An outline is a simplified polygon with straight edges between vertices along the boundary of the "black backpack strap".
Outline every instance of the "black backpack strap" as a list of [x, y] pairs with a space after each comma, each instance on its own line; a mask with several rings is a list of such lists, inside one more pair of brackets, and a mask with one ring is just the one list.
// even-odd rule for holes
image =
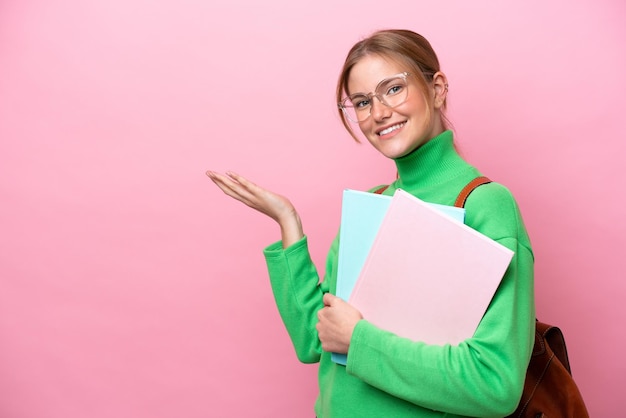
[[481, 176], [474, 179], [470, 182], [462, 189], [457, 198], [454, 205], [456, 207], [463, 208], [469, 195], [478, 187], [484, 184], [490, 183], [491, 181], [490, 179], [484, 176]]

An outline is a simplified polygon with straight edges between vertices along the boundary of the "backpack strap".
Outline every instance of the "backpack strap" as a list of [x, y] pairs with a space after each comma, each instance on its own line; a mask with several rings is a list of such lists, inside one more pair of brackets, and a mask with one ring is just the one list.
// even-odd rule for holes
[[[485, 176], [481, 176], [474, 179], [463, 188], [459, 194], [455, 202], [454, 206], [456, 207], [463, 208], [468, 197], [477, 187], [491, 182], [491, 180]], [[386, 185], [377, 189], [373, 193], [377, 194], [381, 194], [390, 186]]]
[[373, 192], [373, 193], [378, 194], [382, 194], [389, 186], [390, 185], [387, 185], [383, 186]]
[[491, 182], [491, 180], [484, 176], [480, 176], [471, 181], [462, 189], [457, 198], [454, 204], [455, 207], [464, 208], [466, 201], [469, 196], [477, 187]]

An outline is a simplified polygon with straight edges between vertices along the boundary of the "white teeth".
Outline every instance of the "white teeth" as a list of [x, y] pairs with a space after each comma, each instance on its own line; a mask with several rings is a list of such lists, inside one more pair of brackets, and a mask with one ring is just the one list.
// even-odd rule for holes
[[401, 124], [394, 125], [381, 131], [378, 135], [381, 136], [381, 135], [385, 135], [404, 126], [404, 123], [399, 123]]

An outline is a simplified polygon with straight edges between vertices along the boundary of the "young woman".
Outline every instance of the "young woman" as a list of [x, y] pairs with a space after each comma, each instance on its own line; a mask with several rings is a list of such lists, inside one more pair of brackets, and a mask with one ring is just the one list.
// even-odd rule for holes
[[[354, 307], [334, 295], [336, 286], [338, 239], [333, 242], [327, 259], [325, 279], [319, 284], [316, 270], [312, 263], [298, 213], [288, 199], [264, 189], [234, 173], [224, 175], [209, 171], [207, 175], [228, 195], [273, 218], [280, 226], [282, 239], [264, 250], [272, 287], [281, 316], [293, 342], [298, 358], [305, 363], [319, 362], [319, 396], [314, 407], [318, 417], [447, 417], [458, 416], [503, 417], [514, 411], [520, 399], [534, 338], [533, 253], [516, 202], [509, 191], [500, 184], [490, 183], [477, 188], [466, 201], [466, 224], [514, 251], [514, 257], [474, 336], [457, 345], [434, 346], [400, 337], [373, 325]], [[352, 127], [356, 125], [373, 147], [397, 164], [398, 178], [383, 192], [390, 195], [400, 188], [428, 202], [452, 205], [462, 188], [481, 173], [460, 157], [453, 144], [453, 133], [447, 129], [444, 113], [448, 91], [448, 81], [429, 42], [413, 31], [384, 29], [359, 42], [350, 50], [339, 78], [337, 96], [341, 119], [350, 134], [357, 139]], [[346, 367], [331, 361], [330, 352], [348, 353]]]

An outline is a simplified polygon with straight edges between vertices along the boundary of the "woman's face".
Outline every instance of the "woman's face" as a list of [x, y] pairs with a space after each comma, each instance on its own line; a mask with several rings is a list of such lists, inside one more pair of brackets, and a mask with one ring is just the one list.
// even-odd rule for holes
[[[405, 102], [393, 108], [384, 105], [376, 98], [372, 98], [371, 105], [371, 115], [359, 124], [359, 128], [370, 143], [382, 154], [389, 158], [398, 158], [408, 154], [442, 132], [443, 128], [439, 111], [441, 99], [430, 94], [423, 94], [414, 74], [407, 76], [408, 88], [408, 95]], [[347, 85], [350, 94], [361, 93], [367, 94], [374, 91], [381, 80], [408, 70], [396, 63], [376, 55], [368, 55], [361, 59], [351, 70]], [[436, 82], [433, 81], [433, 90]]]

